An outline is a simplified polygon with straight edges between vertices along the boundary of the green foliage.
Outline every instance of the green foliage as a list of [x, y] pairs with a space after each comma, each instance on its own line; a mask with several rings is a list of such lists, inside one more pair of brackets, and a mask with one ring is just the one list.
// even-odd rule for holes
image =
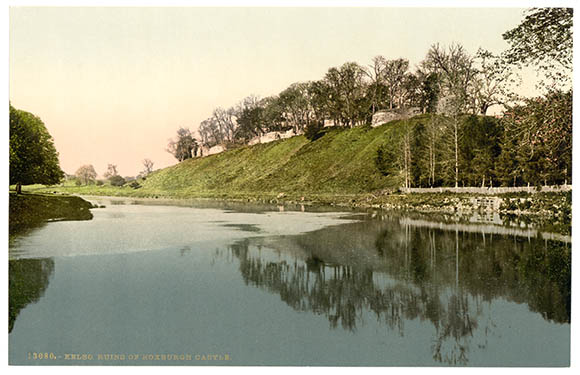
[[134, 189], [138, 189], [142, 187], [141, 186], [137, 181], [132, 181], [129, 185], [130, 187]]
[[490, 117], [480, 117], [471, 115], [467, 117], [463, 123], [463, 131], [465, 135], [461, 140], [460, 151], [461, 149], [460, 168], [463, 177], [462, 180], [467, 186], [476, 186], [480, 185], [489, 186], [496, 178], [495, 163], [501, 151], [500, 143], [503, 135], [503, 129], [498, 119]]
[[533, 65], [537, 70], [542, 72], [557, 84], [564, 84], [569, 82], [571, 78], [573, 45], [572, 31], [573, 27], [573, 8], [532, 8], [528, 13], [523, 21], [515, 28], [504, 33], [503, 38], [511, 45], [505, 56], [510, 63], [518, 65]]
[[393, 146], [393, 144], [389, 142], [381, 145], [377, 148], [376, 153], [374, 160], [375, 165], [378, 171], [384, 176], [392, 176], [398, 174], [399, 171], [397, 167], [397, 155], [396, 150]]
[[323, 131], [322, 130], [324, 129], [323, 125], [319, 122], [312, 122], [305, 128], [305, 132], [304, 134], [307, 139], [311, 141], [314, 141], [324, 135]]
[[10, 105], [10, 143], [9, 154], [10, 176], [10, 184], [57, 184], [64, 176], [64, 172], [60, 169], [58, 155], [53, 143], [53, 140], [40, 118], [30, 113], [16, 109]]
[[235, 133], [235, 138], [245, 140], [247, 143], [250, 139], [263, 133], [262, 125], [263, 123], [263, 108], [259, 107], [254, 107], [252, 108], [244, 108], [241, 112], [237, 120], [238, 127]]
[[117, 186], [117, 187], [125, 185], [126, 181], [124, 178], [118, 175], [114, 175], [109, 178], [109, 181], [112, 186]]
[[177, 132], [177, 140], [171, 140], [168, 145], [167, 151], [173, 155], [180, 162], [191, 158], [197, 155], [197, 153], [199, 146], [197, 140], [193, 136], [190, 130], [186, 128], [180, 127]]
[[498, 167], [502, 181], [507, 185], [512, 181], [527, 183], [533, 185], [570, 183], [572, 167], [572, 92], [553, 91], [542, 97], [527, 99], [521, 104], [510, 107], [501, 121], [505, 129], [502, 146], [502, 153]]

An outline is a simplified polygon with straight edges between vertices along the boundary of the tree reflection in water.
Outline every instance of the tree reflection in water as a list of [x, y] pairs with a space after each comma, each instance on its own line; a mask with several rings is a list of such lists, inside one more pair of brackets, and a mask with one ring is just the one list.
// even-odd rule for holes
[[16, 319], [21, 310], [30, 304], [38, 301], [44, 294], [54, 270], [54, 261], [49, 257], [44, 259], [32, 259], [10, 260], [9, 263], [9, 332], [12, 332]]
[[[359, 324], [364, 324], [365, 312], [371, 311], [382, 324], [401, 335], [405, 334], [404, 323], [415, 319], [430, 321], [434, 329], [431, 348], [434, 360], [450, 364], [467, 364], [470, 347], [485, 348], [488, 336], [493, 333], [495, 325], [489, 313], [484, 313], [490, 302], [499, 298], [527, 305], [531, 311], [540, 313], [544, 319], [559, 323], [570, 323], [570, 244], [541, 239], [414, 227], [386, 215], [383, 219], [330, 227], [298, 236], [287, 236], [265, 239], [255, 238], [242, 240], [230, 246], [231, 253], [239, 259], [241, 275], [246, 284], [262, 288], [279, 295], [284, 302], [298, 311], [308, 311], [326, 316], [332, 328], [340, 327], [354, 332]], [[474, 330], [482, 331], [474, 343]], [[271, 249], [269, 257], [262, 247]]]

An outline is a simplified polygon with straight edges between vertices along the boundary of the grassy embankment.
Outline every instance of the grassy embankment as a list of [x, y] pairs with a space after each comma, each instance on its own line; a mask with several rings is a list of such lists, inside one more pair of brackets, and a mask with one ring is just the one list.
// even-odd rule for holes
[[[407, 122], [426, 122], [426, 114], [408, 120], [391, 122], [375, 128], [357, 127], [352, 129], [328, 128], [323, 136], [311, 143], [303, 135], [269, 143], [242, 147], [219, 154], [189, 160], [153, 173], [139, 183], [143, 186], [135, 190], [129, 186], [117, 187], [106, 185], [77, 186], [73, 184], [49, 187], [31, 186], [26, 190], [44, 192], [53, 191], [73, 194], [139, 197], [146, 198], [207, 198], [293, 204], [328, 204], [361, 207], [377, 207], [425, 211], [454, 212], [460, 207], [468, 208], [472, 206], [470, 199], [476, 195], [447, 193], [401, 194], [397, 192], [400, 182], [396, 177], [384, 176], [378, 170], [374, 161], [378, 147], [389, 141], [390, 135]], [[502, 195], [504, 211], [520, 214], [552, 216], [561, 211], [569, 217], [570, 193], [538, 193], [531, 198], [526, 194]]]
[[[377, 169], [374, 162], [377, 148], [388, 139], [389, 132], [398, 125], [396, 121], [376, 128], [328, 129], [324, 136], [312, 142], [301, 136], [269, 143], [242, 147], [219, 154], [185, 161], [177, 165], [154, 172], [144, 181], [140, 181], [142, 187], [138, 189], [127, 187], [118, 188], [106, 185], [100, 186], [57, 186], [39, 190], [101, 195], [147, 197], [184, 198], [215, 198], [265, 200], [280, 199], [279, 194], [284, 193], [284, 200], [301, 200], [302, 196], [306, 201], [324, 203], [350, 201], [363, 194], [393, 188], [399, 184], [394, 178], [383, 176]], [[407, 121], [420, 121], [419, 117]]]
[[94, 207], [93, 205], [79, 197], [73, 196], [63, 196], [36, 194], [26, 194], [18, 195], [14, 193], [10, 193], [9, 198], [9, 235], [11, 236], [25, 231], [38, 226], [47, 221], [68, 220], [90, 220], [93, 216], [89, 209]]

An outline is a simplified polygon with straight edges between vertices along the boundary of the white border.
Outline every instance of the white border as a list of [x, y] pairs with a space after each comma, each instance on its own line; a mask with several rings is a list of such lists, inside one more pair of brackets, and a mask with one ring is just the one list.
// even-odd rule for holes
[[[156, 1], [150, 0], [87, 0], [81, 1], [61, 0], [45, 1], [9, 0], [0, 10], [0, 19], [2, 23], [2, 81], [4, 89], [2, 93], [2, 117], [4, 126], [1, 135], [4, 148], [0, 165], [4, 186], [8, 187], [8, 117], [9, 87], [8, 44], [9, 6], [133, 6], [162, 7], [197, 6], [226, 7], [230, 6], [299, 7], [444, 7], [468, 8], [477, 7], [491, 8], [551, 6], [556, 7], [574, 7], [577, 13], [576, 1], [566, 0], [541, 1], [533, 0], [512, 0], [464, 1], [458, 0], [436, 1], [414, 0], [401, 1], [361, 0], [280, 0], [276, 1], [244, 0], [240, 1], [224, 0], [202, 0], [196, 1], [178, 0]], [[362, 371], [371, 374], [390, 372], [409, 374], [419, 369], [434, 374], [452, 374], [466, 371], [477, 373], [486, 373], [490, 371], [523, 372], [527, 374], [542, 374], [546, 372], [567, 372], [579, 367], [577, 358], [573, 354], [578, 351], [579, 320], [577, 299], [579, 263], [577, 254], [572, 255], [572, 281], [571, 368], [563, 369], [523, 368], [415, 368], [392, 367], [388, 368], [355, 368], [339, 367], [331, 368], [309, 367], [221, 367], [103, 367], [93, 366], [80, 368], [71, 366], [45, 367], [8, 367], [8, 338], [7, 319], [4, 319], [4, 331], [6, 335], [0, 346], [1, 366], [11, 373], [25, 373], [36, 370], [44, 373], [75, 374], [79, 372], [98, 375], [104, 371], [117, 373], [138, 372], [142, 374], [155, 374], [161, 371], [180, 373], [191, 372], [212, 374], [226, 372], [261, 374], [269, 374], [273, 372], [283, 374], [292, 374], [296, 372], [317, 373], [328, 370], [339, 375]], [[4, 261], [2, 271], [1, 305], [5, 315], [8, 310], [7, 281], [8, 249], [8, 195], [4, 194], [1, 198], [3, 212], [2, 219], [2, 239], [4, 246]], [[577, 180], [580, 176], [580, 167], [578, 159], [580, 147], [580, 136], [575, 134], [573, 142], [573, 175], [575, 179], [573, 193], [573, 223], [572, 238], [580, 238], [580, 230], [577, 224], [580, 213], [576, 203], [580, 197], [576, 190]], [[578, 95], [574, 96], [574, 133], [578, 132]], [[574, 66], [578, 67], [578, 48], [575, 42]], [[578, 247], [574, 239], [573, 244], [573, 254]], [[578, 36], [578, 21], [573, 32]], [[577, 72], [574, 76], [576, 82]]]

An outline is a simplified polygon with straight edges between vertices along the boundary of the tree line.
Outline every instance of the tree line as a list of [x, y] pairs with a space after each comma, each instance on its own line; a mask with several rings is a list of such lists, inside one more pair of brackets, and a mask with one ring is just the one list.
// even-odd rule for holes
[[[422, 122], [412, 122], [393, 132], [391, 141], [377, 149], [375, 162], [381, 173], [399, 176], [403, 186], [427, 186], [492, 185], [498, 182], [504, 185], [566, 183], [571, 182], [572, 106], [571, 72], [572, 68], [572, 8], [532, 8], [519, 26], [502, 34], [511, 47], [497, 56], [482, 49], [472, 56], [457, 42], [446, 47], [434, 43], [413, 72], [409, 67], [409, 61], [403, 58], [389, 59], [377, 55], [367, 67], [351, 62], [329, 69], [320, 80], [294, 83], [280, 93], [263, 99], [251, 95], [229, 109], [217, 108], [199, 127], [199, 140], [188, 128], [180, 128], [176, 139], [169, 142], [168, 150], [180, 161], [198, 156], [203, 148], [223, 144], [226, 148], [248, 143], [253, 137], [272, 131], [286, 131], [303, 132], [312, 141], [319, 137], [326, 121], [331, 121], [335, 126], [346, 127], [369, 124], [377, 110], [417, 107], [425, 114], [440, 113]], [[16, 185], [18, 193], [22, 184], [55, 184], [64, 177], [52, 138], [39, 118], [33, 114], [10, 107], [10, 185]], [[534, 98], [521, 98], [513, 92], [513, 85], [518, 83], [518, 68], [531, 65], [545, 78], [538, 82], [543, 94]], [[500, 120], [483, 117], [490, 107], [501, 103], [506, 110]], [[88, 168], [86, 182], [93, 181], [94, 168]]]
[[572, 92], [552, 92], [545, 97], [528, 99], [524, 103], [510, 108], [501, 119], [489, 116], [461, 115], [454, 119], [441, 115], [424, 115], [401, 123], [390, 132], [388, 139], [376, 150], [375, 165], [383, 175], [398, 178], [400, 187], [476, 186], [489, 187], [495, 186], [558, 185], [571, 183], [572, 159]]
[[[321, 129], [328, 120], [336, 126], [349, 127], [371, 123], [372, 117], [379, 110], [418, 107], [424, 114], [448, 109], [442, 107], [441, 99], [456, 95], [465, 103], [461, 110], [476, 114], [485, 114], [490, 106], [501, 103], [502, 85], [504, 81], [500, 79], [499, 57], [481, 49], [473, 57], [459, 44], [452, 44], [447, 48], [435, 43], [422, 61], [413, 72], [406, 58], [389, 59], [377, 55], [367, 67], [354, 62], [348, 62], [338, 67], [331, 67], [320, 80], [294, 83], [278, 94], [259, 99], [255, 94], [248, 96], [232, 107], [226, 109], [219, 107], [214, 110], [211, 116], [199, 124], [199, 140], [182, 127], [179, 131], [178, 140], [173, 142], [168, 149], [179, 161], [183, 160], [183, 152], [175, 152], [174, 144], [183, 138], [196, 140], [191, 150], [196, 151], [200, 146], [211, 147], [217, 145], [233, 146], [246, 143], [252, 138], [268, 132], [293, 130], [295, 134], [306, 132], [312, 134]], [[190, 157], [197, 156], [195, 152]]]
[[[432, 45], [421, 62], [411, 72], [408, 59], [390, 59], [377, 55], [367, 67], [351, 61], [329, 69], [321, 80], [294, 83], [278, 94], [261, 99], [252, 94], [229, 109], [217, 108], [199, 127], [199, 139], [188, 129], [179, 129], [177, 140], [171, 141], [168, 149], [180, 161], [199, 155], [199, 148], [220, 145], [234, 147], [267, 132], [292, 130], [297, 134], [304, 132], [310, 140], [316, 139], [327, 120], [342, 128], [370, 124], [376, 111], [415, 107], [425, 114], [439, 114], [421, 122], [414, 122], [393, 133], [391, 140], [377, 150], [376, 163], [380, 172], [401, 177], [401, 186], [472, 186], [561, 184], [571, 182], [572, 91], [570, 87], [572, 63], [572, 8], [534, 8], [529, 10], [521, 24], [502, 35], [511, 48], [497, 55], [480, 48], [475, 55], [470, 55], [460, 43], [454, 43], [448, 46]], [[543, 77], [537, 84], [543, 94], [533, 99], [516, 95], [514, 87], [522, 82], [518, 72], [524, 66], [534, 66]], [[500, 119], [485, 117], [490, 107], [501, 104], [505, 111]]]

